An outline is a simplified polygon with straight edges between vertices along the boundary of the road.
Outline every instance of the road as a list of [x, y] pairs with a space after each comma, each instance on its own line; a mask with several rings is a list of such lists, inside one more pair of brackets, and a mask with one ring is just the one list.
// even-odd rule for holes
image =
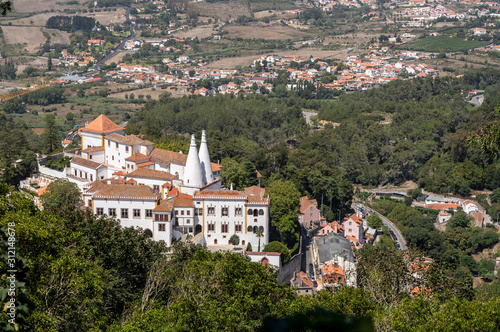
[[312, 125], [311, 118], [313, 116], [317, 116], [317, 113], [304, 111], [302, 113], [306, 119], [306, 123], [309, 125]]
[[[117, 48], [110, 53], [104, 56], [104, 57], [97, 61], [93, 67], [93, 70], [99, 70], [99, 66], [114, 56], [124, 48], [126, 42], [131, 39], [135, 38], [136, 34], [134, 28], [134, 24], [130, 23], [130, 32], [131, 32], [130, 36], [123, 39]], [[127, 7], [126, 16], [126, 20], [129, 21], [129, 17], [131, 8], [131, 4]]]
[[358, 203], [361, 207], [363, 207], [364, 211], [368, 211], [372, 213], [376, 213], [382, 220], [385, 226], [388, 228], [392, 229], [395, 235], [397, 240], [400, 245], [400, 249], [402, 250], [406, 250], [407, 249], [407, 245], [405, 240], [401, 232], [396, 226], [394, 223], [384, 216], [376, 211], [362, 204]]
[[476, 106], [481, 106], [484, 100], [484, 95], [477, 95], [472, 98], [470, 102]]

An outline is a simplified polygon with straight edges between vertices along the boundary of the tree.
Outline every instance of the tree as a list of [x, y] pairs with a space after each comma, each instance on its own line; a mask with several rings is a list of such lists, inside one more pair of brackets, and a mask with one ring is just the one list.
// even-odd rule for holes
[[59, 143], [57, 132], [55, 117], [53, 114], [50, 114], [45, 116], [45, 129], [42, 135], [42, 142], [44, 149], [47, 153], [51, 153], [55, 150]]
[[367, 222], [369, 227], [376, 229], [381, 229], [382, 225], [383, 227], [383, 222], [381, 218], [376, 214], [372, 214], [368, 217]]
[[281, 254], [281, 257], [283, 261], [283, 264], [286, 264], [290, 259], [290, 252], [286, 246], [282, 243], [277, 241], [273, 241], [273, 242], [268, 243], [265, 247], [263, 251], [266, 252], [276, 252]]
[[500, 202], [500, 188], [497, 188], [493, 190], [489, 197], [490, 197], [490, 202], [494, 204], [495, 203]]
[[263, 237], [264, 233], [262, 228], [259, 227], [256, 233], [256, 235], [258, 238], [258, 250], [260, 253], [261, 243], [260, 238]]
[[250, 242], [248, 242], [246, 250], [248, 252], [252, 252], [252, 246]]
[[233, 234], [230, 238], [230, 243], [234, 246], [239, 245], [240, 241], [240, 239], [238, 235], [237, 234]]
[[49, 53], [47, 65], [47, 70], [50, 71], [52, 70], [52, 65], [53, 67], [52, 60], [52, 55], [50, 54]]
[[462, 211], [459, 211], [453, 215], [449, 220], [447, 224], [449, 227], [456, 228], [466, 228], [470, 227], [470, 223], [471, 219], [466, 213]]
[[45, 210], [50, 213], [62, 215], [69, 211], [74, 211], [77, 207], [81, 205], [81, 193], [76, 184], [64, 179], [59, 179], [49, 184], [46, 191], [41, 198], [42, 204]]

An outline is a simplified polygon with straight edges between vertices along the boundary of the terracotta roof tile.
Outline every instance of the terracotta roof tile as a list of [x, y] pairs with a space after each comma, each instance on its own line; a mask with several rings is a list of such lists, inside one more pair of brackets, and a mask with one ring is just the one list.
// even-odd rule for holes
[[102, 165], [98, 163], [93, 161], [84, 159], [79, 157], [74, 157], [71, 161], [71, 163], [94, 169], [98, 169], [97, 168]]
[[83, 150], [82, 151], [82, 152], [89, 153], [104, 151], [104, 147], [102, 146], [97, 146], [95, 147], [89, 147]]
[[137, 185], [115, 184], [109, 184], [111, 185], [106, 185], [101, 188], [99, 188], [94, 196], [96, 198], [134, 198], [150, 200], [158, 200], [160, 197], [160, 195], [154, 192], [154, 190], [148, 186], [144, 185]]
[[244, 199], [246, 199], [246, 196], [241, 193], [241, 192], [233, 190], [213, 190], [207, 189], [209, 190], [204, 190], [199, 192], [194, 195], [195, 198], [216, 198], [214, 199], [223, 198]]
[[143, 140], [134, 135], [127, 135], [125, 136], [114, 133], [113, 133], [106, 136], [105, 135], [105, 139], [111, 140], [111, 141], [131, 146], [134, 145], [152, 145], [155, 143], [145, 140]]
[[88, 125], [84, 128], [81, 130], [85, 131], [103, 134], [110, 133], [118, 131], [123, 130], [123, 128], [116, 124], [104, 115], [102, 114], [94, 120]]
[[179, 196], [172, 198], [173, 202], [173, 206], [178, 207], [194, 207], [192, 196], [191, 198], [185, 196], [183, 195], [184, 196]]
[[141, 153], [134, 153], [133, 155], [125, 159], [126, 161], [130, 161], [135, 162], [140, 161], [149, 160], [149, 157]]
[[160, 202], [153, 210], [153, 212], [171, 212], [173, 209], [173, 199], [170, 199], [166, 200], [160, 200]]
[[142, 178], [158, 179], [165, 180], [172, 180], [176, 178], [175, 176], [169, 173], [162, 171], [149, 169], [147, 168], [139, 168], [131, 172], [126, 175], [127, 178], [137, 177]]
[[188, 156], [181, 153], [174, 152], [161, 149], [155, 148], [150, 155], [150, 159], [163, 165], [167, 165], [171, 163], [177, 163], [175, 164], [185, 165], [186, 163], [187, 157]]

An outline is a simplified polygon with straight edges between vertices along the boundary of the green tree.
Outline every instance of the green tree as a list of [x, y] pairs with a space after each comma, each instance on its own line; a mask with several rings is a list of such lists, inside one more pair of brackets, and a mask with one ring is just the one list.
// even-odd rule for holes
[[282, 243], [277, 241], [274, 241], [269, 243], [265, 246], [263, 251], [266, 252], [276, 252], [281, 254], [281, 257], [283, 261], [283, 264], [286, 264], [290, 259], [290, 252], [286, 246]]
[[74, 210], [81, 205], [81, 193], [77, 186], [73, 183], [64, 179], [59, 179], [49, 184], [46, 191], [41, 198], [42, 204], [45, 210], [50, 213], [62, 215], [68, 212]]
[[53, 67], [52, 60], [52, 56], [53, 55], [49, 54], [47, 64], [47, 70], [50, 71], [52, 70], [52, 65]]
[[447, 224], [449, 227], [456, 228], [467, 228], [471, 226], [470, 224], [471, 218], [466, 213], [462, 211], [459, 211], [453, 215], [450, 219]]
[[233, 234], [230, 238], [230, 243], [234, 246], [239, 245], [240, 241], [240, 239], [238, 235], [237, 234]]
[[55, 117], [53, 114], [45, 115], [45, 129], [42, 135], [42, 142], [44, 150], [48, 153], [52, 152], [58, 147], [59, 143]]
[[381, 229], [382, 225], [383, 227], [383, 222], [381, 218], [376, 214], [372, 214], [368, 217], [367, 222], [369, 227], [376, 229]]
[[257, 230], [256, 235], [258, 238], [258, 250], [260, 253], [261, 243], [261, 237], [265, 236], [264, 235], [264, 232], [262, 228], [259, 227]]

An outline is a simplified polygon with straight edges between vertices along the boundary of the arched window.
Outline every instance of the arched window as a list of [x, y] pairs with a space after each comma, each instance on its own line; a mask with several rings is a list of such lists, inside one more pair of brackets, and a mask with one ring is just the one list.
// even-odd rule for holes
[[261, 226], [260, 225], [259, 230], [263, 232], [264, 230], [263, 226]]
[[256, 226], [253, 227], [253, 232], [256, 233], [258, 229], [258, 227]]
[[248, 232], [252, 232], [253, 228], [252, 226], [248, 226], [247, 230]]
[[245, 240], [242, 240], [242, 245], [245, 245]]
[[256, 209], [254, 209], [253, 212], [254, 217], [257, 217], [258, 215], [258, 210]]
[[264, 215], [264, 210], [262, 209], [259, 210], [259, 215]]
[[252, 215], [253, 214], [253, 210], [252, 209], [248, 209], [247, 213], [249, 214], [247, 215]]

